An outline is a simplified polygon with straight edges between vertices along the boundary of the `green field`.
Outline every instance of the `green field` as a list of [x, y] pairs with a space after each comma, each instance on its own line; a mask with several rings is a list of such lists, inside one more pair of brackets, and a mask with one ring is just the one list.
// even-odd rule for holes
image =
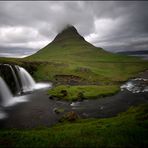
[[94, 119], [78, 120], [72, 123], [67, 122], [55, 125], [51, 128], [42, 127], [34, 129], [24, 129], [20, 130], [14, 129], [7, 130], [7, 129], [0, 130], [0, 147], [26, 148], [37, 147], [35, 148], [64, 147], [68, 147], [66, 148], [73, 147], [77, 148], [80, 147], [121, 147], [125, 148], [126, 147], [132, 147], [136, 148], [145, 147], [148, 145], [148, 104], [145, 104], [138, 107], [134, 107], [130, 108], [127, 112], [121, 114], [116, 117], [103, 119]]
[[[101, 86], [93, 85], [77, 86], [59, 85], [61, 86], [58, 86], [52, 89], [50, 89], [48, 93], [53, 96], [54, 96], [63, 100], [73, 101], [75, 100], [92, 99], [100, 97], [104, 97], [110, 95], [112, 95], [118, 92], [119, 90], [119, 86], [115, 85], [113, 85], [109, 86], [111, 85], [104, 86], [106, 85]], [[67, 95], [63, 95], [62, 91], [66, 92]]]

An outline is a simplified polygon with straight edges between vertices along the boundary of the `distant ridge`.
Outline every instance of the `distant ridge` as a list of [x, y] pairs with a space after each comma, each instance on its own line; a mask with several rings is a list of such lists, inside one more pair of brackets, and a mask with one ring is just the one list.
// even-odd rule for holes
[[127, 55], [131, 55], [140, 54], [138, 55], [144, 54], [148, 54], [148, 50], [139, 50], [137, 51], [122, 51], [117, 53], [121, 54], [119, 53]]

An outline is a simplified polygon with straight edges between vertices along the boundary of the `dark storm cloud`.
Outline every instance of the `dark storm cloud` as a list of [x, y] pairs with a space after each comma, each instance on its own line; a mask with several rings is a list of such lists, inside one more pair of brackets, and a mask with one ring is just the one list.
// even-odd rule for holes
[[[16, 53], [16, 51], [23, 55], [27, 54], [23, 51], [32, 51], [26, 53], [30, 54], [46, 45], [48, 43], [53, 40], [57, 33], [59, 32], [68, 24], [74, 25], [78, 30], [80, 34], [84, 36], [87, 40], [97, 46], [101, 46], [110, 51], [135, 50], [148, 50], [148, 2], [144, 1], [140, 2], [132, 1], [121, 2], [123, 1], [93, 1], [95, 2], [87, 1], [78, 1], [66, 2], [58, 1], [54, 2], [50, 1], [39, 2], [35, 2], [27, 1], [29, 2], [17, 1], [9, 1], [5, 2], [0, 2], [0, 51], [1, 55], [5, 55], [5, 51], [12, 53]], [[18, 51], [19, 47], [21, 50]]]
[[[99, 2], [98, 5], [96, 3], [92, 3], [93, 10], [95, 15], [98, 20], [98, 23], [96, 23], [97, 28], [99, 28], [95, 38], [93, 39], [92, 39], [88, 37], [95, 45], [104, 47], [109, 50], [113, 51], [128, 50], [141, 50], [140, 45], [138, 49], [137, 47], [138, 47], [137, 43], [142, 44], [144, 43], [141, 39], [148, 41], [148, 2], [129, 2], [131, 1], [123, 2], [118, 1], [114, 2], [105, 2], [100, 5], [102, 7], [98, 10], [97, 8], [99, 8]], [[143, 46], [144, 50], [148, 50], [148, 46]], [[134, 43], [133, 45], [133, 41], [134, 39]]]

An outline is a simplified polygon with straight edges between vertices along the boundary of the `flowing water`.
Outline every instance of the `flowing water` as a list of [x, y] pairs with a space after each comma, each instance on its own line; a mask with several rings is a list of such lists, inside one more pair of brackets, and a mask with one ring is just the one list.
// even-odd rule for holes
[[0, 95], [1, 99], [1, 105], [3, 106], [7, 106], [5, 105], [10, 104], [12, 97], [12, 95], [7, 85], [1, 77], [0, 78], [0, 93], [1, 97]]
[[[10, 89], [7, 84], [3, 79], [4, 78], [0, 77], [0, 119], [2, 119], [8, 117], [8, 115], [4, 112], [4, 108], [13, 106], [19, 103], [26, 102], [30, 101], [29, 100], [27, 96], [28, 95], [20, 95], [14, 96], [10, 90]], [[22, 92], [29, 92], [37, 90], [51, 87], [51, 84], [47, 83], [36, 83], [29, 73], [23, 68], [18, 66], [18, 71], [17, 71], [19, 76], [22, 88]], [[17, 75], [14, 70], [12, 66], [11, 68], [11, 65], [5, 65], [5, 66], [9, 67], [12, 73], [10, 73], [14, 78], [16, 88], [19, 89], [19, 81], [17, 77]], [[7, 73], [3, 74], [6, 75], [6, 74]]]
[[132, 79], [123, 85], [121, 87], [121, 91], [123, 91], [125, 89], [133, 93], [135, 93], [148, 92], [148, 79], [142, 78], [134, 78], [136, 79]]
[[22, 85], [23, 92], [30, 91], [32, 91], [35, 87], [36, 84], [34, 80], [31, 76], [24, 68], [20, 67], [19, 68], [19, 74]]
[[1, 97], [0, 95], [1, 99], [1, 105], [0, 103], [1, 107], [8, 107], [16, 104], [17, 103], [21, 102], [25, 102], [28, 100], [24, 97], [26, 96], [18, 96], [14, 97], [9, 89], [7, 85], [1, 77], [0, 78], [0, 93]]
[[47, 83], [36, 83], [34, 79], [32, 77], [24, 68], [20, 67], [19, 68], [19, 75], [21, 80], [23, 92], [27, 92], [32, 91], [39, 89], [42, 89], [51, 87], [51, 84]]
[[[121, 91], [115, 95], [102, 98], [97, 98], [93, 100], [88, 100], [72, 102], [61, 101], [57, 99], [53, 100], [49, 99], [49, 95], [47, 95], [47, 91], [53, 86], [48, 83], [36, 83], [27, 71], [23, 68], [19, 66], [19, 74], [21, 78], [21, 82], [24, 90], [24, 92], [31, 91], [31, 93], [26, 93], [22, 96], [13, 96], [6, 84], [4, 80], [0, 78], [0, 95], [1, 100], [0, 105], [0, 119], [2, 119], [0, 123], [0, 127], [19, 128], [25, 128], [25, 127], [29, 128], [41, 126], [50, 126], [58, 122], [61, 117], [66, 113], [70, 111], [76, 112], [81, 118], [98, 118], [111, 117], [116, 115], [121, 112], [126, 111], [130, 106], [135, 105], [142, 103], [148, 102], [148, 72], [145, 73], [147, 77], [141, 76], [135, 79], [131, 79], [126, 83], [121, 86]], [[27, 102], [17, 105], [15, 105], [21, 102]]]
[[13, 97], [13, 96], [9, 89], [7, 85], [1, 77], [0, 78], [0, 100], [1, 98], [0, 107], [0, 119], [6, 118], [8, 115], [3, 111], [3, 107], [9, 107], [21, 102], [25, 102], [28, 100], [23, 96]]
[[147, 102], [148, 100], [148, 71], [146, 74], [146, 78], [144, 77], [140, 77], [133, 79], [130, 80], [121, 86], [121, 91], [113, 96], [111, 96], [94, 100], [85, 100], [81, 102], [77, 101], [76, 102], [72, 102], [70, 105], [72, 109], [81, 113], [81, 116], [92, 117], [107, 117], [111, 115], [116, 115], [117, 112], [122, 111], [126, 108], [132, 105], [143, 102]]

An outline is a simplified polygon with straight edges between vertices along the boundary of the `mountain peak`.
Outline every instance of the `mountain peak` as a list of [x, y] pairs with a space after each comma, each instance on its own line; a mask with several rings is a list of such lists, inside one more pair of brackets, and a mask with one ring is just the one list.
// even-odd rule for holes
[[84, 41], [84, 38], [80, 35], [75, 27], [71, 25], [67, 25], [55, 38], [54, 41], [57, 41], [63, 39], [61, 40], [65, 39], [68, 40], [66, 39], [74, 38], [83, 39]]
[[76, 28], [72, 25], [67, 25], [60, 33], [60, 34], [64, 32], [74, 32], [78, 33]]
[[108, 53], [101, 48], [98, 48], [94, 46], [88, 42], [79, 34], [77, 30], [74, 26], [68, 25], [56, 36], [54, 40], [36, 53], [34, 55], [30, 56], [30, 58], [35, 59], [45, 59], [50, 60], [48, 59], [53, 59], [57, 58], [58, 61], [60, 58], [69, 59], [77, 57], [78, 57], [81, 59], [82, 56], [85, 59], [90, 58], [94, 59], [92, 55], [96, 56], [97, 55], [99, 56], [103, 54], [104, 54]]

